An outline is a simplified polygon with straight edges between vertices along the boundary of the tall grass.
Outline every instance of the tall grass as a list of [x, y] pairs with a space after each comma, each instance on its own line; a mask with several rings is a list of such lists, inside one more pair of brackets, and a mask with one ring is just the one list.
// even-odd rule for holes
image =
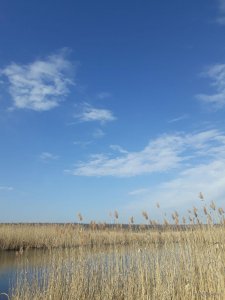
[[[128, 245], [136, 242], [142, 244], [151, 242], [152, 243], [157, 243], [159, 238], [160, 238], [158, 230], [153, 229], [151, 232], [138, 227], [134, 230], [130, 227], [124, 228], [118, 224], [114, 227], [108, 227], [105, 225], [96, 225], [93, 230], [92, 226], [70, 225], [71, 224], [63, 225], [34, 225], [24, 224], [16, 225], [0, 224], [0, 250], [16, 250], [18, 251], [35, 248], [40, 249], [69, 248], [73, 248], [85, 246], [89, 247], [111, 245]], [[166, 238], [167, 233], [165, 231], [162, 236]], [[174, 231], [174, 240], [176, 235]]]
[[[11, 300], [48, 300], [97, 299], [108, 300], [167, 299], [193, 300], [198, 299], [225, 299], [225, 241], [224, 212], [222, 208], [217, 208], [213, 201], [209, 206], [203, 205], [202, 211], [194, 207], [185, 219], [179, 216], [179, 212], [174, 212], [171, 217], [172, 221], [164, 220], [164, 226], [156, 226], [155, 221], [151, 220], [146, 212], [141, 213], [145, 220], [154, 225], [150, 228], [145, 225], [137, 228], [132, 227], [134, 219], [130, 220], [130, 226], [123, 228], [119, 223], [119, 217], [114, 216], [116, 220], [115, 228], [111, 228], [104, 225], [87, 227], [68, 225], [59, 227], [55, 225], [45, 227], [38, 226], [31, 229], [24, 225], [15, 226], [14, 230], [19, 236], [16, 243], [12, 244], [14, 237], [10, 225], [4, 225], [6, 230], [4, 239], [1, 238], [2, 248], [9, 248], [9, 245], [20, 245], [20, 239], [23, 235], [24, 247], [28, 245], [58, 247], [65, 247], [64, 251], [51, 251], [50, 260], [46, 261], [46, 268], [26, 272], [26, 268], [18, 277], [17, 282], [12, 291]], [[80, 246], [76, 252], [71, 246]], [[59, 238], [58, 233], [63, 232]], [[36, 233], [39, 238], [34, 238]], [[38, 244], [38, 239], [42, 241]]]

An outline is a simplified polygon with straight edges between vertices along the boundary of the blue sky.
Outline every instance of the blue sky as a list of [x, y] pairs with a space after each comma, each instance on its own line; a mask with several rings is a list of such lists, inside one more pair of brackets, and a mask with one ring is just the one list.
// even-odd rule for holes
[[214, 200], [222, 206], [225, 198], [225, 0], [151, 1], [49, 1], [16, 1], [2, 0], [0, 6], [0, 186], [0, 222], [28, 222], [39, 221], [59, 222], [76, 221], [78, 211], [84, 215], [84, 220], [111, 221], [109, 213], [118, 209], [121, 221], [126, 222], [130, 216], [134, 216], [136, 222], [142, 222], [141, 210], [147, 210], [152, 218], [160, 218], [161, 213], [156, 208], [156, 202], [160, 203], [162, 211], [169, 213], [175, 209], [184, 212], [198, 201], [198, 195], [201, 191], [208, 200]]

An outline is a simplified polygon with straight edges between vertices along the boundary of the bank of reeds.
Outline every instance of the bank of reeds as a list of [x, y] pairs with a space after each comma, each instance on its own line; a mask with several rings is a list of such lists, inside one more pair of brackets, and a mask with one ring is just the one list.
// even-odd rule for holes
[[[163, 221], [160, 225], [154, 220], [149, 219], [148, 213], [144, 210], [142, 213], [146, 223], [141, 225], [134, 225], [134, 219], [132, 216], [128, 225], [119, 224], [119, 218], [117, 210], [114, 214], [115, 220], [114, 225], [100, 224], [93, 222], [89, 224], [0, 224], [0, 250], [13, 250], [22, 251], [32, 248], [42, 249], [65, 248], [69, 248], [87, 246], [120, 245], [128, 245], [133, 243], [144, 244], [148, 244], [169, 243], [173, 242], [178, 243], [184, 242], [185, 243], [189, 240], [194, 238], [197, 243], [215, 243], [219, 241], [223, 243], [225, 239], [224, 233], [225, 221], [224, 210], [220, 207], [218, 209], [213, 201], [207, 206], [204, 204], [201, 211], [195, 207], [189, 211], [187, 216], [181, 218], [176, 210], [173, 214], [172, 212], [170, 223], [165, 217]], [[82, 215], [78, 213], [79, 221], [83, 220]], [[156, 205], [159, 209], [159, 204]]]
[[[17, 284], [12, 292], [11, 300], [77, 300], [106, 300], [152, 300], [160, 300], [177, 299], [181, 300], [212, 299], [225, 299], [225, 250], [222, 241], [213, 242], [213, 236], [222, 237], [221, 228], [204, 229], [201, 231], [202, 238], [199, 239], [200, 232], [195, 231], [190, 234], [186, 232], [178, 233], [177, 239], [181, 233], [180, 242], [173, 243], [173, 235], [166, 234], [167, 241], [163, 243], [147, 244], [143, 245], [136, 242], [126, 247], [110, 246], [100, 252], [94, 249], [86, 248], [79, 248], [79, 253], [74, 254], [74, 249], [67, 249], [63, 252], [52, 251], [51, 261], [47, 261], [47, 268], [25, 271], [19, 274]], [[204, 245], [202, 242], [204, 237]]]
[[186, 243], [190, 240], [194, 240], [200, 244], [211, 244], [219, 242], [224, 244], [225, 238], [224, 225], [191, 225], [186, 227], [180, 226], [171, 226], [169, 225], [155, 228], [142, 226], [139, 229], [131, 230], [127, 228], [107, 228], [93, 230], [89, 228], [84, 228], [80, 226], [66, 225], [30, 225], [26, 224], [22, 225], [2, 225], [0, 227], [0, 250], [9, 250], [24, 251], [28, 249], [47, 249], [64, 248], [91, 247], [115, 245], [130, 245], [135, 243], [139, 245], [174, 243]]
[[[223, 209], [218, 207], [212, 202], [208, 207], [203, 206], [201, 211], [195, 207], [189, 212], [188, 217], [182, 219], [176, 211], [172, 215], [172, 224], [167, 220], [163, 221], [164, 226], [159, 226], [148, 218], [148, 214], [144, 211], [143, 216], [148, 224], [152, 222], [153, 227], [141, 226], [133, 230], [132, 226], [124, 228], [118, 224], [113, 227], [104, 226], [100, 228], [96, 226], [86, 227], [71, 225], [57, 227], [60, 225], [37, 226], [31, 229], [28, 227], [25, 235], [24, 225], [16, 226], [13, 234], [11, 225], [2, 225], [0, 236], [5, 231], [5, 237], [1, 241], [6, 249], [14, 245], [21, 246], [21, 236], [23, 236], [23, 248], [31, 246], [40, 247], [44, 245], [48, 248], [65, 247], [64, 251], [53, 251], [48, 267], [29, 272], [24, 271], [18, 275], [17, 282], [12, 291], [10, 299], [15, 300], [84, 300], [88, 299], [111, 300], [135, 300], [139, 299], [148, 300], [157, 300], [180, 299], [184, 300], [207, 299], [225, 299], [225, 234], [224, 213]], [[85, 246], [92, 245], [92, 247], [78, 247], [78, 253], [74, 254], [73, 246]], [[12, 243], [17, 235], [17, 243]]]
[[118, 226], [109, 229], [107, 226], [93, 229], [89, 226], [75, 225], [70, 224], [62, 225], [36, 225], [22, 224], [12, 225], [0, 224], [0, 250], [23, 250], [36, 248], [39, 249], [68, 248], [87, 246], [93, 247], [95, 246], [118, 245], [127, 245], [136, 242], [143, 243], [151, 241], [156, 242], [159, 237], [158, 231], [150, 232], [146, 230], [130, 230], [127, 228], [122, 228]]

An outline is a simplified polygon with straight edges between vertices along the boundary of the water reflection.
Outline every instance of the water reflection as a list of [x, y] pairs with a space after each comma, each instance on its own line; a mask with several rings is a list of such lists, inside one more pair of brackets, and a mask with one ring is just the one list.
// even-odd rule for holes
[[[46, 251], [36, 250], [24, 251], [25, 252], [21, 255], [17, 255], [15, 251], [0, 251], [0, 293], [8, 293], [10, 288], [11, 287], [15, 284], [16, 276], [21, 272], [29, 265], [31, 267], [38, 266], [42, 267], [45, 262], [46, 261], [42, 259], [50, 254]], [[6, 299], [5, 297], [1, 296], [0, 295], [0, 299]]]
[[[16, 252], [12, 251], [0, 251], [0, 293], [9, 293], [11, 288], [15, 285], [17, 280], [23, 280], [25, 270], [27, 274], [26, 278], [32, 279], [32, 275], [39, 273], [42, 274], [51, 272], [51, 266], [56, 264], [63, 265], [66, 271], [71, 270], [79, 265], [83, 265], [88, 270], [95, 268], [96, 264], [101, 265], [107, 271], [109, 263], [110, 264], [118, 262], [118, 256], [123, 262], [123, 273], [129, 270], [129, 265], [135, 266], [135, 262], [137, 259], [137, 255], [150, 268], [154, 269], [155, 262], [157, 257], [158, 263], [162, 255], [165, 260], [165, 254], [169, 256], [171, 255], [170, 250], [164, 248], [163, 246], [159, 247], [154, 246], [145, 248], [135, 247], [136, 246], [128, 247], [118, 247], [110, 247], [90, 249], [81, 248], [73, 249], [49, 250], [30, 250], [24, 251], [22, 255], [16, 255]], [[179, 250], [174, 247], [170, 249], [173, 253]], [[6, 296], [0, 296], [0, 300], [6, 299]], [[62, 261], [57, 261], [58, 257]], [[87, 272], [87, 276], [92, 275]]]

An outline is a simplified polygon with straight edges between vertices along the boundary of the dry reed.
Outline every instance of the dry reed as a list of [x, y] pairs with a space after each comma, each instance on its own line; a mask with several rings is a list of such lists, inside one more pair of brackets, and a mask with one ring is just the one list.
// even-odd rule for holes
[[[173, 225], [166, 218], [163, 226], [156, 225], [156, 221], [150, 220], [152, 227], [145, 225], [137, 227], [133, 224], [134, 219], [130, 219], [130, 225], [125, 228], [116, 223], [114, 227], [93, 223], [88, 227], [69, 225], [62, 226], [56, 225], [37, 226], [21, 225], [0, 225], [0, 245], [2, 249], [21, 247], [45, 247], [49, 248], [64, 247], [62, 252], [52, 251], [50, 257], [49, 267], [35, 272], [25, 272], [17, 277], [17, 285], [13, 288], [10, 300], [72, 300], [76, 299], [83, 300], [90, 299], [125, 300], [150, 299], [157, 300], [180, 299], [184, 300], [207, 299], [225, 299], [225, 235], [224, 212], [222, 208], [217, 208], [215, 203], [211, 202], [210, 206], [203, 205], [202, 211], [194, 207], [189, 213], [189, 225], [186, 218], [180, 216], [176, 210], [172, 215]], [[143, 217], [149, 221], [147, 213], [144, 212]], [[75, 254], [73, 246], [80, 246]], [[113, 215], [118, 223], [118, 213]], [[199, 198], [204, 201], [203, 195]], [[180, 220], [184, 221], [180, 225]]]

